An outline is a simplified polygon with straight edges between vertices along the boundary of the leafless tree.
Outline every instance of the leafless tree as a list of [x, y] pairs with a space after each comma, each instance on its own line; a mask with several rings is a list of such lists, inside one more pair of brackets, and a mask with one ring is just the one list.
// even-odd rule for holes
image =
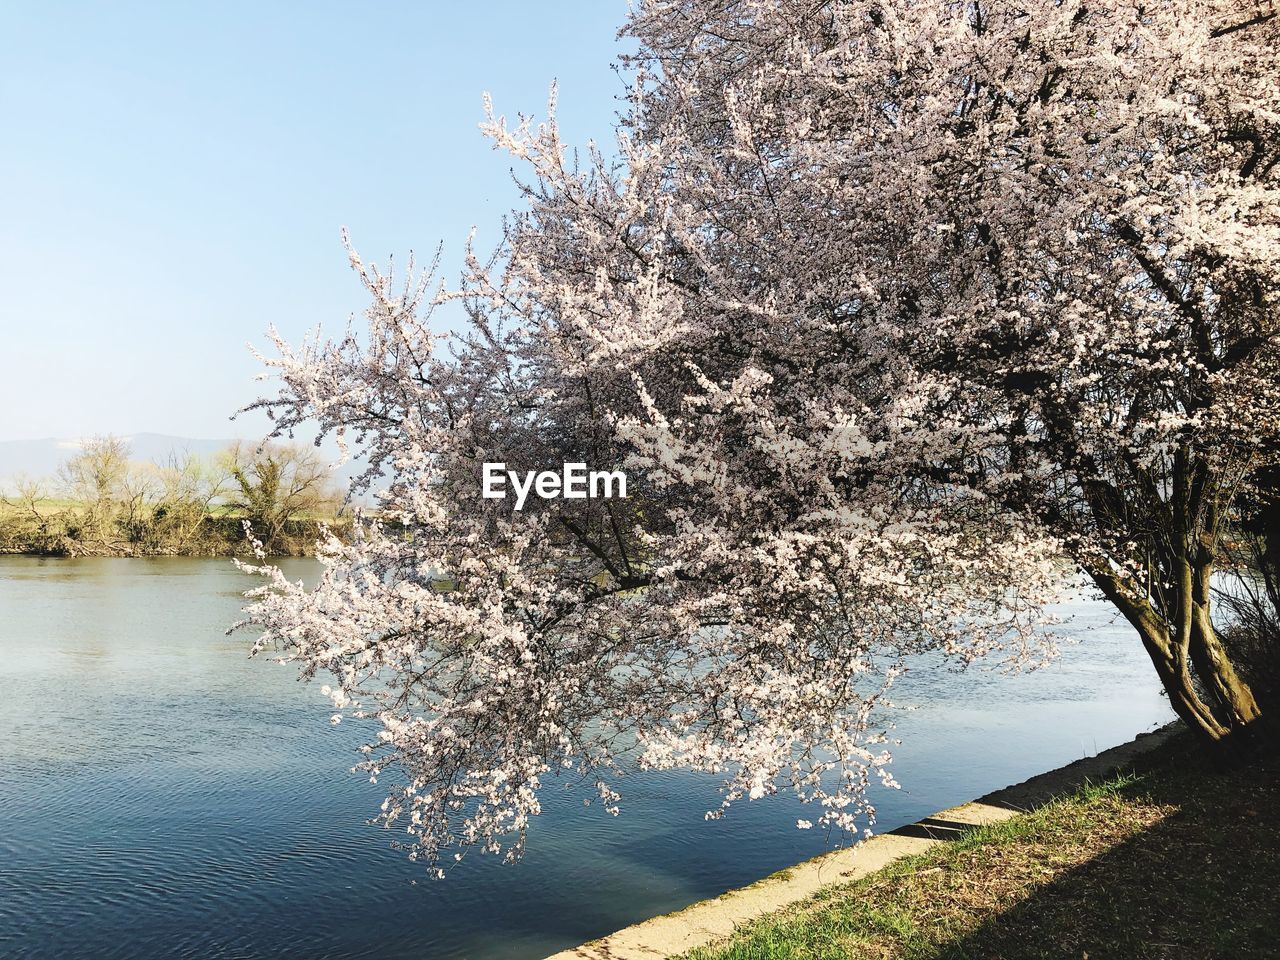
[[262, 542], [268, 551], [279, 551], [284, 545], [288, 526], [292, 521], [333, 511], [340, 498], [331, 482], [329, 467], [316, 450], [292, 444], [268, 444], [258, 447], [238, 442], [226, 452], [226, 462], [234, 488], [227, 505], [241, 512], [252, 528], [254, 536]]

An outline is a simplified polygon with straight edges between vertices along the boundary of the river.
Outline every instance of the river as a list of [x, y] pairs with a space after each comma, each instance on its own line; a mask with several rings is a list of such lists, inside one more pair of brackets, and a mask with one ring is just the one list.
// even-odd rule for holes
[[[382, 800], [380, 788], [351, 773], [359, 731], [353, 722], [331, 727], [319, 683], [300, 684], [291, 668], [247, 657], [250, 635], [224, 636], [251, 581], [222, 559], [49, 559], [0, 556], [0, 956], [8, 958], [405, 958], [493, 960], [535, 958], [749, 882], [828, 848], [823, 833], [793, 828], [806, 809], [785, 795], [734, 806], [723, 821], [704, 822], [702, 813], [718, 803], [712, 779], [688, 774], [639, 774], [624, 780], [621, 816], [610, 818], [572, 789], [549, 788], [522, 863], [507, 867], [491, 857], [470, 856], [440, 883], [389, 846], [394, 836], [367, 823]], [[1014, 676], [933, 667], [914, 670], [894, 696], [920, 708], [898, 717], [894, 772], [903, 789], [876, 793], [883, 830], [1122, 742], [1173, 718], [1136, 635], [1101, 602], [1082, 600], [1067, 605], [1069, 643], [1050, 667]], [[283, 561], [294, 578], [314, 573], [314, 561]]]

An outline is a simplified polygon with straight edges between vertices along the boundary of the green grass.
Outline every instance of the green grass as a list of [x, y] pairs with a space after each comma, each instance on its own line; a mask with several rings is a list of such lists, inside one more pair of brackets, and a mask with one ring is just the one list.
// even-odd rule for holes
[[[53, 514], [87, 510], [87, 505], [79, 501], [62, 498], [43, 498], [36, 501], [35, 508], [44, 513]], [[6, 495], [0, 491], [0, 514], [17, 515], [29, 514], [29, 506], [25, 503], [18, 501], [13, 494]], [[211, 504], [205, 515], [212, 518], [243, 518], [246, 514], [243, 509], [223, 504]], [[330, 522], [338, 519], [335, 513], [330, 511], [303, 511], [294, 515], [293, 520], [322, 521]]]
[[727, 943], [691, 952], [687, 960], [891, 960], [968, 960], [1186, 958], [1274, 958], [1280, 956], [1280, 791], [1274, 762], [1227, 770], [1188, 756], [1189, 743], [1179, 741], [1176, 755], [1166, 755], [1139, 774], [1088, 787], [1025, 816], [971, 832], [953, 843], [901, 861], [851, 884], [830, 888], [802, 905], [762, 919], [741, 930]]
[[[110, 522], [88, 523], [91, 512], [85, 504], [66, 499], [44, 498], [31, 504], [0, 496], [0, 554], [124, 556], [171, 555], [227, 555], [248, 553], [250, 548], [242, 532], [243, 509], [222, 504], [211, 505], [203, 515], [203, 523], [195, 524], [190, 516], [178, 516], [149, 508], [141, 512], [140, 525], [126, 526], [122, 507]], [[292, 516], [282, 535], [269, 547], [274, 555], [304, 555], [312, 552], [320, 523], [342, 536], [351, 518], [335, 516], [328, 512], [305, 511]]]
[[[35, 505], [37, 509], [43, 513], [54, 513], [74, 509], [79, 506], [76, 501], [58, 498], [43, 498], [36, 501]], [[29, 512], [28, 505], [19, 501], [11, 494], [7, 496], [0, 494], [0, 514], [24, 514]]]

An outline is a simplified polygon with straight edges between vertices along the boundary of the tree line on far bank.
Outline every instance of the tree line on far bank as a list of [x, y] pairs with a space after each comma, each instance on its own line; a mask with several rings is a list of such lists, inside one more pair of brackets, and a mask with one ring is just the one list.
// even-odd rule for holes
[[278, 443], [259, 446], [237, 442], [210, 456], [174, 450], [163, 463], [133, 461], [127, 441], [111, 435], [95, 437], [60, 465], [54, 477], [16, 479], [0, 498], [0, 552], [53, 555], [214, 555], [253, 552], [244, 523], [270, 554], [299, 555], [312, 552], [322, 524], [339, 530], [349, 523], [341, 514], [342, 494], [332, 480], [326, 460], [313, 448]]

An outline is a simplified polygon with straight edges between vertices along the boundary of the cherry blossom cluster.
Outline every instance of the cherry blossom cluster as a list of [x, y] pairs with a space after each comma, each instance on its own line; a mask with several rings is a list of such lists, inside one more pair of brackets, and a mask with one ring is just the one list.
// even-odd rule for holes
[[[361, 769], [390, 783], [380, 821], [405, 829], [411, 854], [439, 867], [473, 847], [515, 857], [554, 777], [587, 778], [610, 813], [624, 803], [626, 767], [689, 768], [721, 778], [720, 816], [733, 801], [791, 789], [818, 810], [809, 823], [859, 833], [875, 822], [865, 787], [888, 774], [887, 692], [917, 654], [1026, 663], [1052, 653], [1043, 612], [1075, 563], [1119, 592], [1137, 592], [1145, 541], [1107, 512], [1109, 490], [1147, 484], [1161, 504], [1186, 458], [1208, 457], [1201, 485], [1225, 491], [1247, 474], [1280, 423], [1276, 341], [1280, 224], [1276, 23], [1265, 7], [1236, 0], [1152, 4], [1034, 0], [1014, 5], [913, 0], [667, 0], [639, 5], [626, 28], [640, 44], [627, 63], [634, 81], [614, 145], [575, 156], [553, 119], [506, 121], [489, 106], [484, 132], [521, 164], [526, 202], [492, 258], [469, 251], [463, 278], [436, 289], [431, 270], [399, 278], [351, 257], [371, 301], [360, 327], [293, 347], [276, 336], [269, 364], [281, 391], [261, 401], [283, 434], [316, 426], [363, 451], [378, 507], [350, 543], [324, 542], [320, 581], [308, 590], [267, 565], [246, 617], [265, 648], [328, 682], [334, 709], [377, 724]], [[574, 463], [627, 472], [627, 498], [500, 500], [483, 496], [486, 462], [523, 474]], [[432, 315], [445, 302], [464, 306], [468, 326], [452, 333]]]

